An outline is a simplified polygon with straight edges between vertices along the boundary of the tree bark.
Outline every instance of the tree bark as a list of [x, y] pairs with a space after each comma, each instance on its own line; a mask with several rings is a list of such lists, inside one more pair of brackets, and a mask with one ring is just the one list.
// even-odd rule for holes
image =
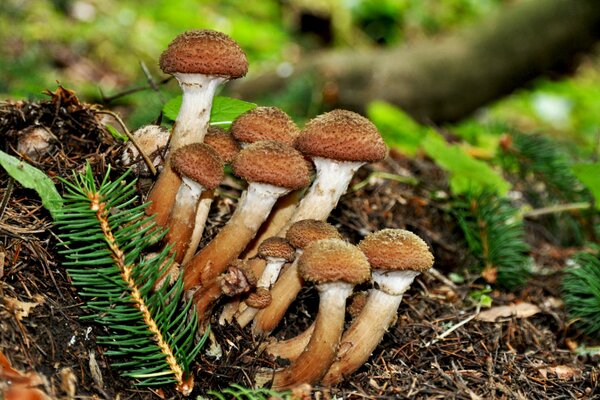
[[375, 50], [359, 50], [328, 51], [313, 56], [294, 66], [293, 74], [282, 78], [274, 70], [231, 84], [230, 93], [245, 99], [254, 99], [283, 92], [299, 80], [308, 81], [313, 93], [320, 93], [324, 108], [345, 108], [364, 113], [367, 104], [374, 100], [385, 100], [403, 109], [419, 121], [433, 123], [454, 121], [464, 118], [479, 108], [523, 86], [540, 75], [556, 72], [565, 73], [575, 65], [579, 55], [591, 49], [600, 36], [600, 0], [526, 0], [506, 7], [498, 13], [463, 31], [441, 38], [430, 39], [408, 46]]

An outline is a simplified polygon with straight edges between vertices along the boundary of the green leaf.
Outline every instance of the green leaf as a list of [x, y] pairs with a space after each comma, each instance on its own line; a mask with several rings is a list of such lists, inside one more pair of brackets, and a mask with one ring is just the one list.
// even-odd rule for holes
[[407, 114], [398, 108], [383, 101], [374, 101], [368, 105], [367, 111], [367, 115], [372, 122], [377, 126], [384, 140], [388, 146], [398, 149], [409, 155], [414, 155], [420, 147], [421, 143], [426, 136], [432, 129], [428, 127], [420, 125]]
[[495, 171], [486, 163], [475, 159], [466, 153], [463, 149], [456, 145], [448, 144], [443, 137], [435, 132], [429, 132], [423, 141], [422, 145], [425, 151], [437, 164], [450, 173], [450, 186], [452, 191], [455, 195], [470, 192], [479, 192], [485, 189], [492, 190], [496, 193], [503, 195], [510, 189], [510, 184], [499, 174]]
[[51, 214], [54, 219], [56, 218], [56, 212], [62, 208], [62, 199], [51, 179], [42, 171], [28, 164], [23, 161], [4, 152], [0, 151], [0, 163], [9, 175], [25, 188], [32, 189], [36, 191], [40, 197], [44, 206]]
[[[210, 124], [225, 127], [229, 126], [237, 116], [256, 107], [256, 104], [229, 97], [217, 96], [213, 100], [211, 111]], [[177, 96], [166, 103], [163, 108], [163, 114], [171, 120], [175, 121], [179, 112], [182, 100], [182, 96]]]
[[594, 197], [595, 203], [596, 208], [600, 209], [600, 163], [596, 163], [594, 164], [576, 164], [572, 166], [572, 170], [575, 175], [590, 191]]
[[113, 126], [109, 124], [106, 124], [105, 127], [114, 138], [121, 141], [126, 142], [130, 139], [125, 135], [120, 132]]

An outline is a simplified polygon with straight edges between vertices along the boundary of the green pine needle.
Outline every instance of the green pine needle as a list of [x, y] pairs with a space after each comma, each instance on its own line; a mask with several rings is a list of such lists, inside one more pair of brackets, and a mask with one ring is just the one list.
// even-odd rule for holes
[[482, 262], [481, 271], [497, 273], [497, 282], [504, 287], [511, 289], [523, 285], [527, 280], [530, 274], [530, 260], [527, 254], [529, 247], [524, 241], [525, 234], [522, 222], [518, 217], [518, 209], [513, 207], [508, 199], [496, 196], [492, 191], [485, 191], [479, 194], [470, 194], [456, 201], [453, 208], [457, 220], [465, 235], [469, 248]]
[[291, 392], [278, 392], [270, 389], [262, 388], [258, 388], [254, 389], [250, 388], [246, 388], [237, 384], [232, 384], [231, 386], [221, 391], [210, 391], [206, 394], [213, 396], [219, 400], [226, 400], [230, 399], [241, 400], [260, 400], [279, 399], [286, 400], [291, 398]]
[[136, 205], [135, 181], [126, 182], [128, 172], [114, 181], [109, 180], [110, 168], [101, 182], [97, 185], [89, 164], [83, 173], [75, 175], [72, 182], [62, 180], [66, 187], [63, 207], [58, 213], [56, 222], [61, 231], [60, 236], [66, 249], [62, 251], [65, 256], [69, 274], [80, 295], [87, 298], [86, 308], [94, 313], [90, 317], [109, 328], [109, 335], [99, 337], [97, 341], [111, 348], [106, 354], [115, 358], [114, 366], [122, 369], [122, 375], [138, 380], [137, 384], [145, 386], [174, 383], [182, 393], [189, 394], [193, 386], [193, 377], [190, 373], [190, 366], [205, 341], [206, 335], [198, 344], [193, 343], [199, 322], [190, 301], [182, 305], [183, 282], [181, 277], [171, 287], [165, 284], [157, 289], [154, 284], [167, 272], [173, 261], [168, 248], [152, 258], [144, 257], [145, 251], [160, 240], [164, 235], [144, 212], [145, 205]]
[[591, 336], [600, 337], [600, 259], [597, 254], [593, 254], [588, 252], [583, 252], [573, 256], [573, 264], [568, 266], [565, 271], [562, 283], [563, 298], [570, 316], [574, 319], [577, 326]]

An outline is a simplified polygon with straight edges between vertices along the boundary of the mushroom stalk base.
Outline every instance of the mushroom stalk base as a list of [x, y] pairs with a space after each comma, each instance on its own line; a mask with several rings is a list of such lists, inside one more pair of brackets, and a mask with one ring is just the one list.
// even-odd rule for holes
[[[378, 289], [371, 289], [364, 308], [342, 337], [336, 359], [322, 380], [323, 385], [331, 385], [337, 383], [363, 365], [380, 342], [395, 316], [402, 299], [402, 295], [410, 286], [414, 279], [419, 273], [414, 271], [394, 271], [386, 274], [378, 271], [373, 271], [373, 280], [386, 290], [393, 288], [394, 294], [390, 294]], [[391, 282], [385, 282], [386, 275]]]
[[302, 383], [314, 384], [320, 380], [334, 360], [344, 325], [346, 299], [352, 293], [353, 285], [342, 282], [333, 282], [318, 285], [319, 295], [319, 308], [315, 323], [314, 331], [304, 352], [288, 367], [275, 373], [272, 387], [277, 390], [289, 388]]

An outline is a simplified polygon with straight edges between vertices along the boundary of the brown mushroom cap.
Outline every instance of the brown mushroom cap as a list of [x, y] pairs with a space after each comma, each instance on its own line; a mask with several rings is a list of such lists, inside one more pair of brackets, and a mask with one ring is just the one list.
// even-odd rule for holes
[[304, 280], [318, 283], [335, 282], [341, 281], [353, 284], [358, 284], [367, 281], [370, 277], [370, 267], [369, 262], [365, 255], [355, 246], [349, 243], [339, 239], [325, 239], [308, 244], [298, 261], [298, 271]]
[[264, 259], [269, 258], [279, 258], [283, 259], [287, 262], [293, 261], [295, 257], [295, 252], [294, 247], [291, 246], [287, 239], [279, 237], [271, 237], [261, 242], [258, 248], [258, 256]]
[[362, 240], [358, 246], [368, 258], [373, 269], [388, 270], [412, 270], [420, 272], [427, 270], [433, 266], [434, 259], [426, 243], [418, 236], [408, 231], [400, 229], [384, 229], [369, 235]]
[[201, 143], [194, 143], [182, 147], [176, 150], [171, 157], [171, 165], [174, 171], [183, 177], [189, 178], [203, 186], [207, 190], [211, 190], [216, 188], [224, 178], [223, 162], [216, 152], [208, 145]]
[[281, 142], [291, 146], [294, 140], [299, 135], [299, 129], [292, 119], [282, 110], [276, 107], [257, 107], [242, 114], [235, 119], [230, 129], [231, 133], [238, 141], [246, 143], [253, 143], [262, 140], [272, 140]]
[[167, 74], [182, 73], [192, 73], [225, 77], [235, 79], [246, 75], [248, 67], [246, 55], [236, 42], [223, 33], [211, 30], [194, 30], [180, 34], [170, 43], [165, 51], [161, 54], [159, 64], [161, 69]]
[[262, 309], [268, 307], [272, 301], [272, 297], [268, 289], [260, 287], [255, 290], [257, 291], [251, 293], [245, 301], [248, 306], [258, 309]]
[[213, 126], [209, 126], [208, 130], [204, 138], [204, 143], [212, 147], [225, 163], [230, 163], [240, 150], [239, 144], [230, 133], [219, 127]]
[[305, 219], [297, 222], [291, 225], [286, 234], [286, 238], [293, 247], [297, 249], [304, 249], [309, 244], [315, 241], [326, 239], [342, 239], [342, 237], [335, 227], [330, 224], [323, 221], [311, 219]]
[[304, 129], [296, 139], [294, 146], [304, 154], [314, 157], [321, 157], [343, 161], [370, 162], [382, 160], [387, 152], [387, 148], [376, 127], [366, 118], [356, 113], [345, 110], [335, 110], [319, 116], [308, 122]]
[[299, 189], [307, 186], [310, 180], [309, 169], [302, 154], [293, 148], [282, 143], [271, 141], [261, 141], [252, 144], [239, 152], [232, 163], [233, 172], [238, 176], [250, 182], [264, 183], [293, 190]]

